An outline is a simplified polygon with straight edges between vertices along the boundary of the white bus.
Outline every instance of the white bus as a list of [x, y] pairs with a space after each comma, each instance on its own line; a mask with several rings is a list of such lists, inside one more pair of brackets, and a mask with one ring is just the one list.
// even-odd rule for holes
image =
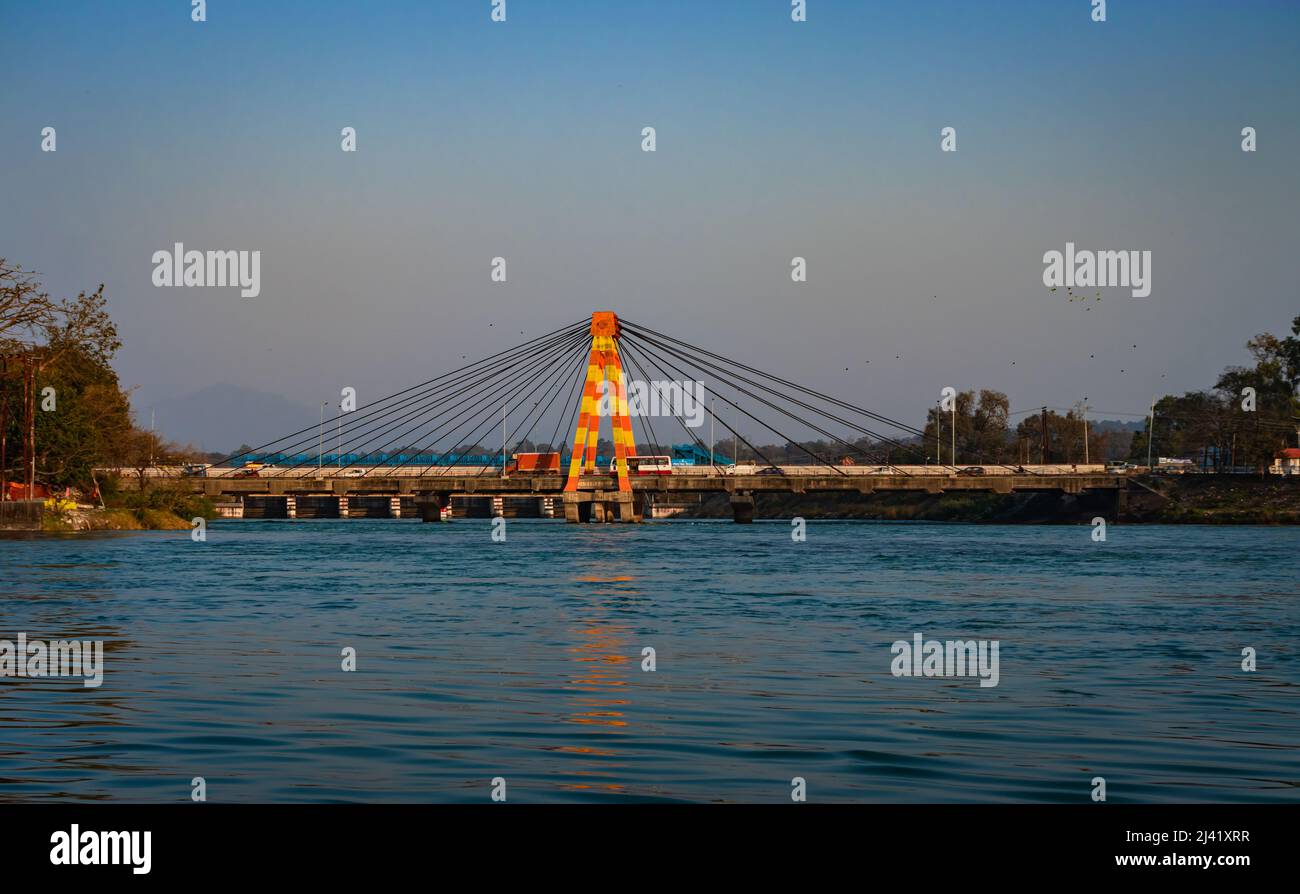
[[[630, 475], [668, 475], [672, 474], [671, 456], [633, 456], [627, 458]], [[610, 474], [617, 474], [617, 457], [610, 461]]]

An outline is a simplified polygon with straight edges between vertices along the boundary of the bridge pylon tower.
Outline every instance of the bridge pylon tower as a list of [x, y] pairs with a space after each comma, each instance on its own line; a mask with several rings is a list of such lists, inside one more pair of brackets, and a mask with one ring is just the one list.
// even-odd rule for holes
[[564, 490], [570, 492], [577, 491], [581, 474], [595, 474], [597, 443], [602, 415], [609, 415], [612, 425], [612, 436], [615, 452], [615, 470], [618, 491], [631, 493], [628, 459], [635, 455], [635, 444], [628, 407], [627, 383], [618, 348], [620, 329], [617, 314], [609, 311], [598, 311], [591, 314], [591, 348], [567, 478]]

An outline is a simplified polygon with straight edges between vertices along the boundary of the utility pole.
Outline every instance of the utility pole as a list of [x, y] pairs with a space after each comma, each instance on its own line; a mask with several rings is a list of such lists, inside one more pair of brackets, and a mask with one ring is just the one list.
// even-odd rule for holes
[[1049, 445], [1048, 424], [1047, 409], [1045, 406], [1041, 408], [1041, 434], [1040, 461], [1042, 465], [1048, 465]]
[[7, 357], [0, 357], [0, 389], [4, 389], [0, 394], [0, 501], [9, 500], [8, 481], [7, 432], [9, 405], [7, 389], [3, 387], [7, 379], [9, 365]]
[[1153, 395], [1149, 417], [1148, 446], [1148, 454], [1147, 461], [1148, 472], [1152, 471], [1152, 447], [1154, 416], [1154, 408], [1156, 404], [1156, 397]]
[[26, 433], [25, 454], [25, 461], [27, 481], [26, 495], [28, 499], [35, 499], [34, 491], [36, 455], [34, 427], [35, 411], [35, 363], [34, 358], [27, 358], [25, 372], [25, 411], [26, 415], [25, 424]]
[[[0, 395], [0, 501], [8, 500], [7, 432], [9, 405], [7, 388]], [[2, 357], [0, 361], [0, 388], [3, 388], [8, 372], [8, 357]]]
[[1086, 404], [1081, 402], [1080, 405], [1081, 418], [1083, 426], [1084, 443], [1085, 451], [1085, 465], [1089, 465], [1089, 459], [1088, 424], [1086, 418], [1086, 412], [1089, 408]]
[[936, 426], [936, 466], [942, 465], [941, 450], [941, 409], [936, 409], [936, 414], [935, 418]]

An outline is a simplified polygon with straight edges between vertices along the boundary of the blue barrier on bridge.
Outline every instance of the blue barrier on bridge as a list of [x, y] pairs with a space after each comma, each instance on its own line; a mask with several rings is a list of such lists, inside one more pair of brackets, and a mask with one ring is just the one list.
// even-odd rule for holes
[[734, 461], [729, 457], [720, 454], [715, 451], [710, 461], [710, 452], [695, 444], [674, 444], [672, 448], [671, 460], [674, 465], [733, 465]]

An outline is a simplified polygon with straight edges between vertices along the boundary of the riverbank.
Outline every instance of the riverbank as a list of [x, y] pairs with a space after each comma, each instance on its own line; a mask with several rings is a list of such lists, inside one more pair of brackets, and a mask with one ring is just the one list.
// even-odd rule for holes
[[101, 531], [184, 530], [191, 528], [191, 523], [172, 512], [160, 509], [90, 508], [86, 506], [62, 511], [47, 510], [43, 513], [39, 530], [54, 533]]
[[[1300, 524], [1300, 478], [1275, 476], [1191, 475], [1173, 476], [1140, 476], [1130, 491], [1124, 507], [1117, 515], [1113, 496], [1103, 492], [1072, 495], [1049, 493], [1021, 493], [1005, 495], [982, 493], [929, 494], [900, 492], [865, 495], [851, 493], [755, 494], [755, 518], [780, 519], [791, 518], [938, 521], [1015, 524], [1085, 524], [1099, 516], [1115, 522], [1165, 524]], [[683, 518], [732, 518], [728, 494], [711, 495], [679, 515]]]

